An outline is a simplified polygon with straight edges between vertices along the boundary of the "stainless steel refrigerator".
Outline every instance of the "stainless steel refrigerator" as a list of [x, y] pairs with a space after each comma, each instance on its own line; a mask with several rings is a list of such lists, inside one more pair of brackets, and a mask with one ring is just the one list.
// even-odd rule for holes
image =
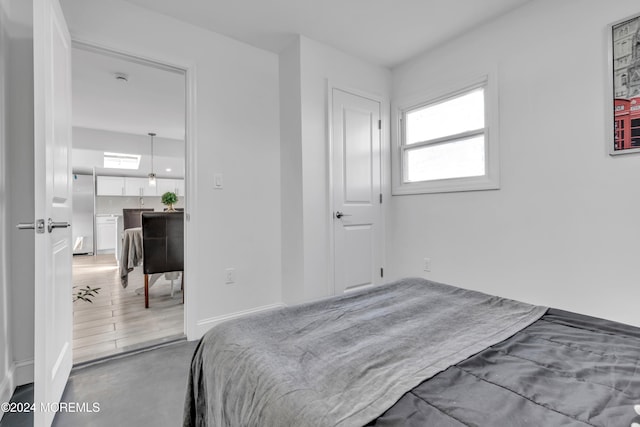
[[93, 175], [73, 174], [73, 180], [72, 187], [73, 191], [72, 210], [72, 221], [73, 255], [94, 254], [94, 192], [95, 188]]

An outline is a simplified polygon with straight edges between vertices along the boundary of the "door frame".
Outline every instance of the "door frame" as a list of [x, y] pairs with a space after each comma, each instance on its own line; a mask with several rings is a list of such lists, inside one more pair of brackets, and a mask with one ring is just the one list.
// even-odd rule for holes
[[335, 247], [334, 224], [334, 189], [333, 168], [334, 164], [333, 111], [333, 90], [340, 90], [379, 103], [381, 124], [380, 135], [380, 186], [383, 197], [383, 202], [380, 207], [380, 228], [382, 236], [381, 250], [382, 254], [382, 267], [386, 266], [386, 209], [390, 193], [388, 179], [388, 172], [385, 166], [388, 162], [388, 140], [386, 136], [388, 132], [388, 117], [387, 100], [383, 96], [377, 95], [336, 82], [330, 79], [326, 79], [326, 91], [327, 95], [326, 114], [327, 149], [328, 159], [327, 163], [328, 191], [328, 210], [327, 214], [329, 234], [328, 257], [329, 261], [327, 291], [329, 296], [335, 295]]
[[178, 71], [184, 73], [185, 79], [185, 197], [184, 268], [185, 281], [184, 294], [184, 333], [189, 341], [199, 338], [197, 327], [196, 292], [188, 283], [198, 283], [198, 271], [195, 267], [194, 257], [188, 255], [197, 253], [196, 243], [197, 217], [193, 212], [197, 212], [197, 198], [193, 196], [197, 191], [197, 141], [196, 110], [196, 63], [186, 63], [182, 60], [163, 57], [150, 57], [144, 54], [121, 49], [88, 39], [83, 39], [71, 33], [72, 48], [81, 49], [112, 56], [170, 71]]

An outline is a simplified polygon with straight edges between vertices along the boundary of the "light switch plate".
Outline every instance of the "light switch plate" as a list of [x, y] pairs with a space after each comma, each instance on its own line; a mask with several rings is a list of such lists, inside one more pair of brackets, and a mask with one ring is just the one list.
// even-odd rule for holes
[[215, 174], [214, 177], [214, 188], [217, 189], [222, 189], [223, 187], [223, 175], [221, 174]]
[[235, 269], [233, 268], [227, 268], [225, 271], [225, 283], [227, 284], [231, 284], [235, 283], [236, 278], [235, 277]]

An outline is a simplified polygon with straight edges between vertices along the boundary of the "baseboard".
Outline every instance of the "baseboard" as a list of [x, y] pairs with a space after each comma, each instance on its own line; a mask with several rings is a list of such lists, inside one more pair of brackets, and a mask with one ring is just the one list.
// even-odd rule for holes
[[14, 374], [15, 366], [13, 363], [5, 373], [4, 379], [0, 383], [0, 403], [9, 402], [13, 394], [15, 387], [14, 378]]
[[22, 385], [32, 383], [34, 382], [34, 362], [33, 358], [28, 360], [25, 360], [14, 362], [14, 376], [13, 374], [14, 384], [16, 387]]
[[16, 387], [26, 384], [33, 383], [34, 370], [34, 364], [33, 360], [24, 360], [26, 361], [14, 362], [9, 366], [4, 378], [0, 383], [0, 402], [9, 402], [14, 392]]
[[215, 317], [201, 320], [197, 322], [197, 328], [198, 336], [201, 337], [210, 329], [220, 323], [229, 320], [238, 318], [257, 313], [273, 309], [281, 308], [287, 305], [283, 303], [277, 303], [275, 304], [267, 305], [254, 308], [247, 310], [237, 312]]

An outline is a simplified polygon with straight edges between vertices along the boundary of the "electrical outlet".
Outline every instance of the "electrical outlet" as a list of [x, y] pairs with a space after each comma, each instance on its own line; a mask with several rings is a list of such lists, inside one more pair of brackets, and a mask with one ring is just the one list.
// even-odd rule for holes
[[236, 275], [235, 269], [233, 268], [229, 268], [225, 270], [225, 283], [227, 284], [231, 284], [235, 283]]
[[423, 265], [423, 270], [427, 272], [430, 272], [431, 270], [431, 259], [429, 258], [424, 258]]

